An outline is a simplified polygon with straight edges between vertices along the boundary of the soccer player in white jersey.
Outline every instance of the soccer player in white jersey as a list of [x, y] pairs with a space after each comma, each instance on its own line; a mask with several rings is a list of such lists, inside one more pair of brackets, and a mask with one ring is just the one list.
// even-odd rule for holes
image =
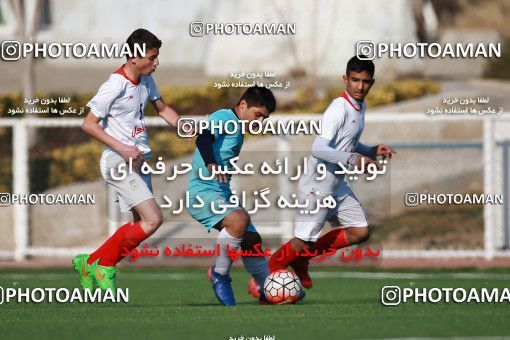
[[[375, 66], [371, 60], [363, 60], [355, 56], [348, 61], [344, 77], [345, 91], [331, 103], [323, 115], [321, 134], [316, 137], [312, 147], [312, 155], [309, 160], [308, 169], [317, 169], [318, 164], [324, 164], [328, 173], [323, 180], [318, 181], [316, 171], [311, 172], [301, 177], [298, 187], [298, 200], [303, 201], [307, 198], [311, 203], [332, 194], [336, 201], [336, 208], [322, 208], [315, 214], [303, 214], [297, 212], [295, 222], [295, 237], [275, 252], [268, 263], [271, 272], [291, 266], [299, 277], [304, 287], [311, 288], [312, 284], [308, 271], [309, 256], [304, 256], [303, 250], [306, 246], [311, 253], [318, 252], [332, 248], [336, 249], [363, 242], [369, 238], [369, 230], [366, 216], [356, 197], [343, 179], [343, 175], [336, 175], [335, 170], [339, 169], [338, 163], [348, 166], [361, 166], [363, 161], [366, 166], [377, 161], [377, 156], [390, 157], [395, 151], [390, 147], [381, 143], [372, 147], [362, 144], [359, 140], [364, 127], [366, 104], [364, 100], [374, 82]], [[319, 237], [326, 221], [336, 228]], [[309, 210], [314, 210], [313, 205]]]
[[[90, 254], [81, 254], [73, 257], [73, 264], [80, 277], [82, 287], [92, 289], [97, 285], [101, 289], [116, 289], [116, 264], [123, 258], [122, 254], [131, 250], [156, 231], [162, 223], [162, 213], [154, 198], [150, 174], [145, 175], [140, 172], [141, 165], [151, 154], [148, 141], [148, 136], [144, 122], [144, 112], [147, 102], [151, 102], [159, 114], [169, 125], [176, 127], [180, 116], [171, 108], [165, 104], [151, 75], [159, 65], [158, 54], [162, 43], [154, 34], [144, 29], [137, 29], [126, 40], [132, 54], [136, 51], [135, 44], [141, 47], [145, 46], [145, 55], [132, 55], [123, 66], [116, 71], [102, 84], [97, 93], [87, 104], [90, 110], [83, 123], [82, 130], [106, 145], [100, 161], [101, 173], [108, 186], [115, 191], [122, 212], [132, 211], [134, 222], [123, 225], [95, 251]], [[132, 171], [122, 181], [112, 178], [111, 169], [117, 169], [121, 163], [132, 164]]]

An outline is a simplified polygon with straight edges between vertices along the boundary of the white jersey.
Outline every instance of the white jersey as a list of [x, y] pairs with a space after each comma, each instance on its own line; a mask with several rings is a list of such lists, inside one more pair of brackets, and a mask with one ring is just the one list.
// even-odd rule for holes
[[[336, 150], [351, 153], [355, 152], [358, 145], [360, 136], [364, 128], [366, 105], [364, 101], [361, 104], [344, 92], [341, 97], [334, 99], [322, 117], [321, 133], [318, 137], [330, 140], [329, 146]], [[340, 168], [337, 164], [329, 163], [311, 156], [308, 162], [308, 169], [307, 173], [302, 175], [298, 186], [299, 190], [305, 193], [314, 192], [318, 191], [320, 196], [326, 196], [330, 194], [341, 192], [346, 185], [341, 174], [336, 175], [334, 172]], [[324, 164], [327, 170], [326, 177], [318, 182], [316, 169], [319, 164]]]
[[[147, 133], [144, 121], [144, 110], [148, 100], [154, 101], [160, 98], [160, 94], [151, 75], [146, 76], [142, 75], [139, 83], [132, 80], [126, 75], [122, 67], [111, 75], [107, 81], [101, 85], [97, 93], [87, 104], [93, 114], [99, 118], [103, 118], [102, 125], [106, 133], [127, 145], [136, 146], [145, 155], [149, 154], [151, 150], [149, 146]], [[105, 150], [112, 151], [107, 145]]]

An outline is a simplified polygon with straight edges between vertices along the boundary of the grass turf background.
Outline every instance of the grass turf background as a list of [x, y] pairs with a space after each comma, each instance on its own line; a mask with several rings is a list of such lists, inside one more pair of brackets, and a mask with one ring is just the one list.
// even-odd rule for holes
[[[245, 291], [249, 277], [242, 269], [233, 269], [233, 280], [238, 306], [229, 308], [218, 305], [205, 275], [205, 270], [180, 268], [148, 269], [122, 268], [118, 276], [120, 287], [129, 287], [129, 304], [51, 303], [30, 304], [11, 302], [0, 305], [0, 339], [218, 339], [263, 338], [272, 335], [276, 340], [289, 339], [317, 339], [480, 336], [501, 336], [510, 334], [510, 303], [408, 303], [394, 307], [383, 306], [380, 300], [380, 289], [386, 285], [397, 285], [401, 287], [429, 287], [500, 288], [509, 287], [510, 269], [494, 269], [485, 271], [461, 270], [480, 274], [469, 278], [455, 278], [449, 274], [460, 271], [432, 271], [428, 270], [392, 271], [395, 277], [355, 277], [358, 271], [334, 269], [319, 269], [315, 271], [314, 287], [308, 291], [305, 300], [295, 305], [273, 306], [260, 306]], [[71, 269], [10, 270], [0, 270], [0, 286], [6, 287], [77, 287], [77, 278]], [[405, 278], [398, 274], [410, 273], [429, 274], [425, 277]], [[337, 277], [350, 273], [355, 273], [350, 277]], [[371, 272], [388, 273], [372, 269]]]

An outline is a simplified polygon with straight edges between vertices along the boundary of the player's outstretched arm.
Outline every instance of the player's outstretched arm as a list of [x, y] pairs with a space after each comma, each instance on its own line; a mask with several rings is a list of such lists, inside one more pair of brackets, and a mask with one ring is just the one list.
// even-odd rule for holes
[[158, 98], [157, 100], [152, 102], [160, 117], [164, 119], [169, 125], [173, 127], [177, 127], [179, 119], [181, 118], [179, 114], [173, 109], [169, 106], [165, 104], [162, 98]]
[[[215, 140], [215, 135], [208, 130], [203, 133], [198, 135], [196, 142], [197, 149], [198, 149], [201, 156], [208, 169], [209, 173], [210, 173], [219, 166], [216, 161], [214, 154], [212, 145]], [[227, 174], [217, 174], [214, 178], [220, 182], [228, 182]]]
[[387, 145], [383, 144], [379, 144], [373, 147], [372, 148], [373, 153], [374, 152], [376, 156], [382, 155], [384, 159], [389, 158], [391, 159], [392, 155], [397, 153], [394, 149]]
[[84, 120], [82, 126], [82, 130], [97, 140], [107, 145], [120, 154], [123, 159], [127, 161], [131, 158], [133, 161], [134, 168], [139, 163], [143, 162], [143, 158], [142, 154], [138, 148], [134, 146], [125, 145], [110, 135], [106, 133], [103, 129], [99, 124], [99, 118], [90, 111]]
[[358, 142], [358, 144], [356, 148], [356, 152], [362, 155], [370, 158], [374, 160], [378, 157], [374, 148], [360, 142]]
[[349, 152], [339, 151], [331, 147], [330, 144], [331, 141], [321, 136], [317, 136], [314, 141], [312, 148], [312, 156], [323, 161], [335, 164], [341, 163], [347, 165], [351, 164], [354, 165], [354, 158], [355, 154]]
[[354, 153], [339, 151], [329, 146], [330, 141], [320, 136], [316, 138], [312, 147], [312, 154], [314, 157], [330, 163], [338, 164], [339, 163], [343, 164], [347, 166], [352, 166], [361, 167], [362, 164], [368, 165], [369, 164], [376, 163], [376, 160], [358, 153]]
[[368, 170], [368, 167], [366, 167], [370, 164], [376, 164], [377, 167], [377, 165], [376, 160], [366, 156], [359, 154], [355, 154], [354, 160], [353, 163], [354, 164], [356, 168], [362, 169], [364, 166], [365, 172], [365, 174]]

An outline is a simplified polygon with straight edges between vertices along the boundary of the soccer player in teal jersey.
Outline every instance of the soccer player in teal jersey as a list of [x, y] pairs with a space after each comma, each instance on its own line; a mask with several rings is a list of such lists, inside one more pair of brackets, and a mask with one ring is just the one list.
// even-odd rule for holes
[[[209, 116], [209, 129], [197, 137], [197, 148], [193, 156], [192, 165], [193, 169], [190, 174], [187, 189], [190, 195], [191, 201], [188, 211], [193, 218], [205, 226], [209, 233], [213, 228], [218, 230], [217, 242], [220, 248], [220, 253], [216, 260], [216, 264], [210, 268], [210, 276], [215, 294], [219, 301], [226, 306], [235, 306], [235, 300], [231, 285], [230, 272], [232, 260], [227, 253], [227, 249], [248, 249], [261, 242], [261, 238], [251, 221], [247, 212], [240, 206], [227, 208], [225, 212], [219, 213], [212, 211], [219, 209], [222, 203], [228, 203], [232, 193], [230, 187], [231, 176], [226, 174], [218, 174], [211, 180], [200, 179], [199, 170], [204, 176], [208, 176], [214, 171], [230, 165], [230, 160], [238, 156], [244, 141], [244, 136], [239, 121], [247, 121], [262, 120], [266, 118], [275, 110], [276, 104], [275, 98], [269, 89], [262, 87], [251, 87], [246, 90], [234, 108], [218, 110]], [[242, 260], [245, 267], [262, 289], [265, 280], [269, 274], [268, 264], [264, 257], [242, 256]], [[216, 127], [237, 124], [239, 125], [235, 133], [227, 134], [226, 132], [232, 132], [230, 128], [226, 131]], [[200, 197], [205, 204], [199, 208], [193, 208], [198, 202], [196, 196]], [[266, 303], [264, 294], [260, 294], [260, 303]], [[213, 210], [210, 205], [215, 205]]]

